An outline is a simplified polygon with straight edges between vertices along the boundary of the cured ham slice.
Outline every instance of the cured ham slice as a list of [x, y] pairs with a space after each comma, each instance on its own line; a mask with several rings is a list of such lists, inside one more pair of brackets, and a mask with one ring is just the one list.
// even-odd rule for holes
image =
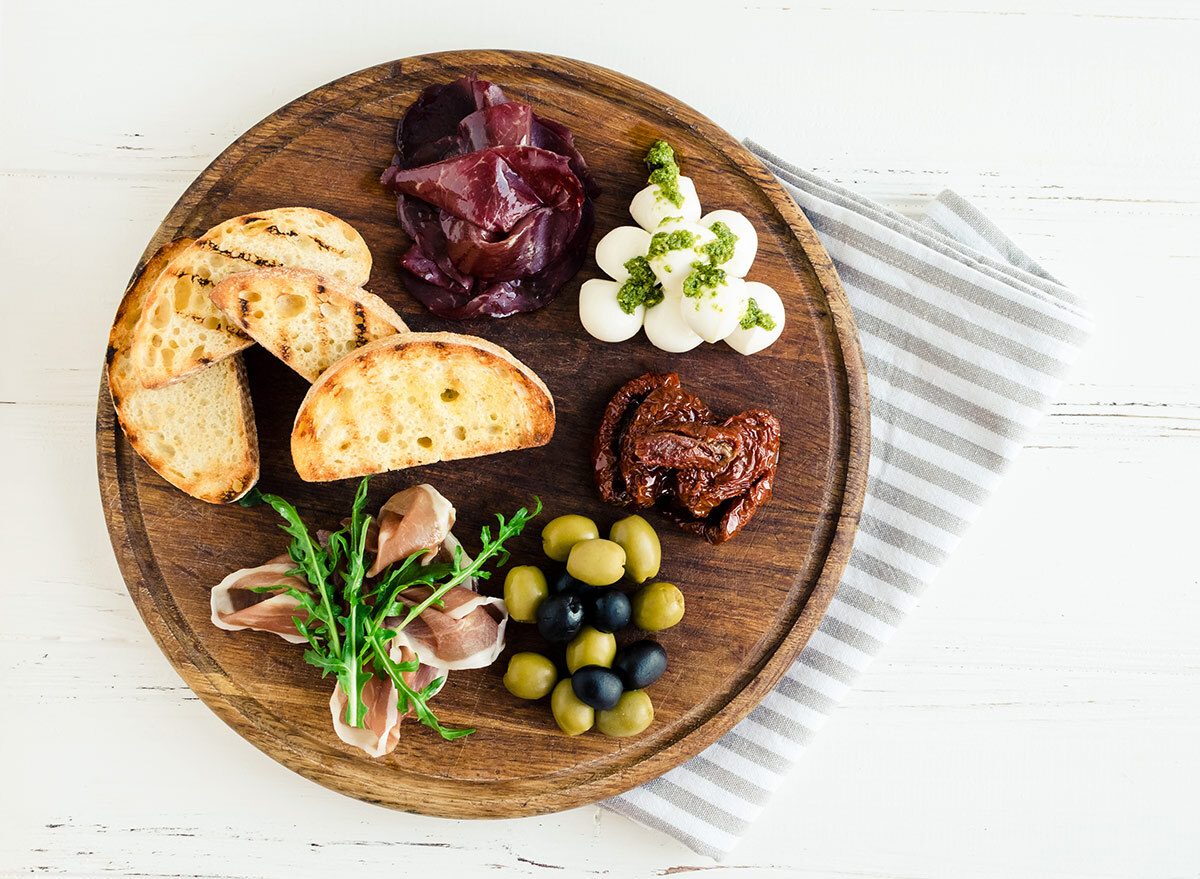
[[[440, 678], [436, 692], [443, 687], [449, 671], [489, 666], [502, 653], [508, 614], [503, 600], [478, 594], [474, 577], [453, 587], [409, 623], [387, 644], [392, 662], [418, 662], [417, 669], [403, 674], [404, 683], [418, 693]], [[421, 564], [453, 562], [459, 552], [464, 564], [472, 563], [450, 530], [455, 522], [455, 507], [433, 487], [423, 483], [393, 495], [368, 525], [365, 550], [375, 556], [367, 577], [377, 577], [392, 565], [420, 552]], [[212, 589], [211, 602], [213, 625], [232, 631], [247, 629], [270, 632], [294, 644], [306, 643], [293, 618], [306, 615], [296, 599], [282, 592], [293, 587], [310, 595], [314, 591], [304, 579], [287, 575], [296, 565], [286, 554], [262, 565], [233, 572]], [[348, 696], [338, 682], [329, 699], [333, 727], [339, 739], [375, 758], [391, 753], [399, 742], [401, 721], [416, 712], [410, 707], [401, 712], [398, 688], [388, 676], [372, 675], [362, 689], [366, 711], [360, 728], [345, 723]], [[398, 594], [402, 606], [416, 608], [433, 594], [430, 586], [412, 586]], [[403, 614], [385, 620], [385, 626], [395, 631], [404, 618]], [[322, 546], [328, 546], [329, 531], [316, 533]], [[260, 587], [270, 587], [269, 591], [255, 592]]]
[[524, 216], [541, 205], [538, 195], [498, 150], [485, 150], [415, 169], [403, 170], [391, 165], [383, 179], [384, 184], [398, 192], [416, 197], [452, 215], [472, 223], [489, 232], [508, 232]]
[[335, 732], [342, 741], [349, 745], [359, 748], [372, 757], [379, 757], [391, 752], [399, 741], [400, 716], [398, 711], [396, 690], [391, 681], [373, 676], [363, 688], [363, 699], [366, 709], [363, 727], [353, 727], [346, 723], [345, 716], [348, 698], [340, 683], [336, 684], [330, 699], [330, 709]]
[[566, 126], [535, 114], [529, 105], [510, 101], [497, 86], [471, 75], [452, 82], [426, 88], [398, 122], [394, 163], [382, 174], [382, 183], [396, 194], [398, 220], [414, 243], [401, 259], [409, 291], [437, 315], [450, 318], [502, 317], [539, 308], [551, 301], [582, 266], [594, 222], [592, 201], [600, 192]]
[[[422, 661], [450, 670], [457, 670], [486, 667], [498, 658], [504, 647], [504, 635], [508, 619], [507, 609], [502, 599], [484, 596], [461, 586], [455, 586], [442, 597], [443, 607], [430, 606], [399, 632], [393, 642], [413, 650]], [[419, 604], [430, 595], [429, 587], [415, 587], [401, 593], [399, 600], [411, 608]], [[400, 617], [385, 621], [385, 625], [399, 625]]]
[[[497, 660], [505, 645], [504, 636], [509, 616], [503, 599], [484, 596], [475, 591], [478, 582], [471, 577], [461, 585], [453, 587], [442, 596], [439, 604], [431, 605], [399, 632], [391, 643], [393, 651], [403, 649], [415, 652], [423, 664], [430, 664], [442, 670], [459, 670], [485, 667]], [[419, 605], [428, 598], [432, 590], [424, 585], [403, 590], [397, 599], [409, 608]], [[450, 562], [462, 545], [453, 534], [449, 534], [438, 549], [435, 561]], [[393, 629], [401, 623], [403, 616], [396, 616], [385, 621], [385, 626]], [[464, 563], [469, 564], [472, 558], [463, 552]]]
[[484, 149], [490, 146], [519, 146], [530, 145], [534, 115], [530, 106], [511, 101], [481, 109], [462, 118], [458, 128], [461, 148], [465, 153]]
[[421, 484], [395, 494], [381, 507], [376, 534], [367, 533], [367, 551], [375, 553], [375, 559], [367, 573], [368, 578], [377, 576], [391, 564], [401, 561], [421, 549], [428, 550], [421, 563], [427, 564], [433, 560], [439, 548], [450, 533], [455, 521], [455, 509], [449, 501], [430, 485]]
[[[299, 601], [282, 591], [293, 587], [307, 593], [312, 592], [306, 580], [286, 574], [296, 566], [286, 554], [257, 567], [238, 570], [230, 574], [212, 589], [210, 600], [212, 622], [219, 628], [231, 631], [248, 629], [273, 633], [290, 643], [299, 644], [307, 641], [297, 630], [294, 617], [308, 615], [299, 609]], [[278, 592], [255, 592], [257, 588], [279, 586]]]
[[[412, 708], [401, 715], [398, 706], [398, 692], [391, 680], [374, 675], [363, 688], [363, 700], [366, 710], [363, 727], [353, 727], [346, 723], [345, 717], [348, 698], [340, 683], [336, 684], [330, 699], [330, 710], [335, 733], [346, 744], [359, 748], [372, 757], [380, 757], [392, 752], [398, 744], [402, 720], [415, 714]], [[403, 673], [404, 682], [418, 692], [438, 678], [442, 678], [441, 688], [445, 682], [445, 673], [443, 669], [421, 663], [416, 671]], [[412, 651], [397, 644], [388, 651], [394, 662], [411, 662], [414, 658]]]

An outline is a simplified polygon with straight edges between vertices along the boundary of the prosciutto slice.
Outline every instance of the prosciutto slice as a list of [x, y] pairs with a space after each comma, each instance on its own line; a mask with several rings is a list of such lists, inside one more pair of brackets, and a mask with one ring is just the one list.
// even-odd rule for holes
[[330, 699], [330, 709], [335, 733], [346, 744], [359, 748], [372, 757], [380, 757], [394, 750], [399, 740], [400, 715], [398, 710], [396, 689], [391, 681], [374, 676], [363, 687], [363, 699], [366, 709], [363, 727], [353, 727], [346, 723], [345, 716], [348, 697], [340, 683], [336, 684]]
[[[398, 649], [417, 655], [423, 665], [428, 664], [444, 671], [486, 667], [497, 659], [505, 646], [504, 636], [509, 616], [503, 599], [484, 596], [475, 591], [478, 582], [472, 577], [462, 585], [454, 586], [442, 596], [439, 603], [430, 606], [398, 632], [390, 646], [393, 653]], [[422, 603], [432, 594], [429, 586], [413, 586], [401, 592], [397, 599], [410, 609]], [[460, 542], [450, 533], [438, 549], [435, 561], [450, 562], [462, 548]], [[405, 618], [399, 615], [385, 620], [385, 626], [394, 630]], [[469, 565], [471, 558], [463, 552], [463, 561]]]
[[[389, 657], [396, 662], [419, 661], [416, 670], [404, 673], [404, 682], [418, 692], [440, 678], [439, 691], [451, 670], [485, 667], [495, 661], [503, 650], [508, 614], [503, 600], [478, 594], [474, 578], [454, 587], [405, 626], [388, 644]], [[450, 531], [455, 521], [455, 507], [433, 487], [423, 483], [392, 495], [367, 527], [366, 550], [375, 556], [367, 577], [377, 577], [391, 566], [423, 550], [420, 563], [452, 562], [462, 546]], [[292, 618], [303, 614], [294, 598], [281, 593], [290, 586], [310, 594], [312, 590], [306, 581], [286, 574], [296, 566], [286, 554], [257, 567], [235, 571], [213, 588], [211, 598], [213, 624], [227, 630], [252, 629], [271, 632], [292, 643], [305, 643]], [[376, 758], [392, 752], [399, 741], [401, 721], [415, 712], [400, 713], [398, 689], [390, 679], [373, 675], [364, 687], [363, 698], [366, 709], [363, 727], [352, 727], [345, 722], [347, 695], [338, 683], [329, 699], [333, 728], [342, 741]], [[409, 587], [398, 598], [409, 609], [429, 598], [431, 587]], [[393, 631], [405, 616], [398, 615], [384, 622]], [[322, 545], [327, 545], [329, 532], [317, 532]], [[276, 587], [270, 591], [255, 592], [256, 587]]]
[[421, 484], [394, 494], [379, 511], [377, 530], [373, 526], [367, 537], [367, 551], [375, 553], [375, 559], [367, 573], [367, 577], [376, 577], [392, 564], [402, 561], [420, 549], [428, 550], [421, 559], [422, 564], [429, 564], [436, 556], [439, 549], [450, 534], [456, 515], [453, 505], [431, 485]]
[[[293, 644], [305, 643], [306, 639], [296, 628], [294, 616], [307, 617], [306, 613], [299, 610], [299, 602], [293, 597], [282, 592], [293, 587], [308, 594], [312, 592], [306, 580], [286, 574], [297, 566], [286, 554], [257, 567], [238, 570], [225, 577], [210, 593], [211, 621], [219, 628], [231, 631], [248, 629], [273, 633]], [[256, 592], [256, 588], [278, 586], [278, 592]]]
[[[416, 713], [411, 707], [403, 714], [399, 713], [397, 689], [390, 679], [373, 676], [363, 688], [363, 699], [366, 709], [363, 727], [351, 727], [345, 720], [348, 698], [340, 683], [336, 684], [330, 699], [330, 710], [335, 733], [346, 744], [359, 748], [372, 757], [380, 757], [392, 752], [398, 744], [402, 720]], [[443, 669], [421, 663], [416, 671], [403, 673], [404, 682], [418, 692], [439, 677], [443, 678], [439, 691], [446, 681]], [[396, 644], [388, 651], [394, 662], [411, 662], [415, 654]]]
[[[398, 633], [393, 642], [414, 651], [421, 660], [448, 670], [456, 670], [487, 667], [498, 658], [504, 647], [504, 634], [508, 619], [507, 610], [502, 599], [484, 596], [461, 586], [456, 586], [443, 595], [443, 607], [430, 606]], [[415, 587], [400, 593], [400, 600], [409, 607], [415, 607], [430, 595], [428, 587]], [[398, 617], [385, 621], [385, 625], [399, 625]]]

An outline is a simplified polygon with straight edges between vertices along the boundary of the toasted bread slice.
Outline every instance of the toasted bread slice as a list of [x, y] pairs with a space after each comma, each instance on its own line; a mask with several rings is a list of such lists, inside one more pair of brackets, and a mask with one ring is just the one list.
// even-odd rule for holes
[[372, 260], [363, 238], [347, 223], [325, 212], [309, 208], [281, 208], [234, 218], [211, 229], [174, 258], [152, 287], [134, 334], [132, 347], [135, 370], [144, 387], [161, 387], [254, 344], [213, 303], [207, 293], [219, 282], [236, 273], [259, 268], [286, 266], [308, 268], [357, 286], [367, 282]]
[[110, 333], [106, 362], [109, 386], [117, 417], [135, 451], [168, 482], [195, 497], [213, 503], [231, 502], [246, 493], [259, 479], [259, 455], [253, 411], [241, 357], [233, 357], [163, 388], [146, 389], [136, 377], [130, 355], [130, 342], [148, 292], [170, 262], [192, 244], [191, 239], [179, 239], [164, 246], [151, 258], [123, 297]]
[[543, 445], [551, 438], [555, 425], [554, 404], [550, 392], [534, 372], [501, 347], [477, 337], [448, 333], [416, 333], [380, 339], [350, 353], [327, 369], [310, 389], [297, 414], [291, 438], [292, 457], [298, 473], [306, 481], [326, 481]]
[[311, 383], [331, 364], [345, 354], [369, 342], [408, 330], [400, 316], [379, 297], [363, 289], [306, 269], [273, 268], [235, 274], [212, 287], [210, 297], [235, 326], [282, 360]]

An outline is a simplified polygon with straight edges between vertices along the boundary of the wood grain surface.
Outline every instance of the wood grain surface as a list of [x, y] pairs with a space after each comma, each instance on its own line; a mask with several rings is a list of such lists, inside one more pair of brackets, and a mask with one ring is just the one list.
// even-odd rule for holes
[[[476, 734], [449, 744], [416, 723], [406, 724], [396, 753], [375, 761], [336, 740], [330, 725], [327, 682], [301, 661], [299, 650], [267, 634], [218, 631], [209, 622], [208, 589], [232, 569], [259, 564], [286, 547], [272, 510], [205, 505], [172, 489], [139, 460], [116, 428], [106, 390], [102, 385], [96, 426], [100, 483], [110, 534], [130, 593], [157, 642], [191, 688], [229, 725], [276, 760], [335, 791], [404, 810], [451, 817], [519, 816], [563, 809], [613, 795], [679, 764], [725, 733], [767, 693], [807, 641], [833, 593], [850, 548], [864, 489], [868, 439], [865, 377], [850, 312], [827, 256], [805, 219], [756, 160], [712, 122], [669, 96], [603, 68], [554, 56], [476, 50], [417, 57], [369, 68], [319, 88], [264, 119], [219, 156], [182, 196], [148, 245], [143, 259], [172, 237], [195, 236], [229, 216], [300, 204], [328, 210], [355, 225], [371, 247], [375, 265], [368, 288], [390, 302], [415, 331], [451, 330], [478, 334], [504, 346], [539, 373], [555, 395], [559, 425], [551, 443], [543, 448], [380, 476], [372, 485], [372, 504], [417, 481], [434, 483], [459, 509], [457, 532], [469, 551], [477, 549], [479, 526], [540, 496], [548, 517], [580, 511], [606, 527], [623, 513], [600, 503], [591, 489], [587, 451], [603, 405], [621, 383], [645, 371], [678, 371], [685, 385], [722, 416], [757, 407], [771, 408], [783, 424], [783, 447], [773, 500], [734, 541], [712, 548], [651, 516], [663, 539], [663, 578], [679, 583], [688, 600], [686, 620], [660, 637], [672, 660], [667, 674], [651, 688], [657, 719], [646, 735], [630, 740], [559, 735], [545, 703], [518, 703], [502, 687], [503, 660], [490, 669], [456, 673], [434, 704], [444, 723], [477, 727]], [[759, 254], [749, 277], [779, 289], [789, 313], [782, 341], [761, 354], [745, 359], [721, 344], [684, 355], [665, 355], [643, 339], [609, 346], [591, 340], [579, 326], [574, 301], [579, 282], [597, 273], [592, 260], [553, 305], [532, 314], [454, 324], [430, 315], [404, 293], [396, 259], [407, 245], [394, 216], [394, 200], [376, 181], [391, 157], [394, 123], [422, 88], [473, 72], [570, 128], [603, 189], [592, 244], [612, 227], [628, 223], [627, 204], [645, 180], [641, 156], [661, 136], [672, 142], [706, 209], [731, 208], [744, 212], [759, 230]], [[307, 384], [260, 348], [246, 353], [262, 454], [261, 487], [292, 500], [313, 527], [333, 526], [348, 507], [354, 482], [314, 485], [299, 481], [287, 452], [291, 422]], [[538, 523], [516, 543], [513, 563], [538, 563]], [[529, 626], [517, 626], [510, 640], [518, 649], [539, 646]]]

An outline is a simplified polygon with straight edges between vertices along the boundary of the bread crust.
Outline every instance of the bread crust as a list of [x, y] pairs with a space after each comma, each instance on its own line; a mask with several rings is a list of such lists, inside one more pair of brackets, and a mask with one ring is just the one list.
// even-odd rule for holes
[[[133, 334], [132, 353], [135, 370], [144, 387], [162, 387], [249, 347], [254, 343], [213, 304], [208, 294], [216, 283], [237, 272], [281, 266], [301, 266], [325, 271], [357, 286], [369, 279], [372, 257], [363, 238], [351, 225], [329, 213], [311, 208], [290, 206], [235, 217], [218, 224], [175, 255], [150, 288], [141, 318]], [[168, 352], [165, 345], [173, 340], [182, 343]]]
[[[210, 503], [228, 503], [242, 497], [258, 481], [260, 463], [253, 409], [244, 367], [239, 356], [218, 367], [228, 375], [194, 376], [160, 389], [147, 389], [139, 382], [129, 361], [132, 336], [149, 291], [171, 261], [191, 245], [193, 240], [184, 238], [169, 242], [155, 253], [131, 282], [119, 305], [110, 333], [106, 358], [106, 374], [116, 416], [132, 447], [149, 466], [170, 483], [192, 496]], [[230, 385], [227, 389], [237, 396], [237, 422], [242, 441], [235, 444], [236, 454], [229, 458], [221, 458], [220, 468], [200, 473], [194, 477], [182, 473], [159, 451], [155, 440], [159, 433], [156, 427], [138, 417], [138, 402], [206, 399], [189, 393], [200, 382], [221, 386]]]
[[[311, 383], [334, 361], [345, 353], [382, 336], [408, 332], [408, 328], [400, 316], [381, 298], [362, 288], [308, 269], [276, 267], [235, 274], [216, 284], [209, 295], [212, 301], [236, 327], [276, 356]], [[297, 320], [279, 317], [274, 304], [290, 294], [303, 298], [303, 316], [307, 318], [308, 327], [296, 327]], [[339, 337], [323, 309], [327, 303], [347, 309], [353, 314], [354, 330]]]
[[[502, 347], [481, 338], [447, 332], [403, 334], [378, 340], [354, 351], [328, 368], [309, 390], [296, 414], [290, 447], [298, 474], [307, 481], [327, 481], [543, 445], [551, 439], [556, 424], [552, 394], [536, 373]], [[433, 443], [431, 426], [444, 423], [444, 411], [433, 412], [439, 391], [443, 401], [453, 388], [444, 388], [443, 372], [464, 387], [451, 400], [465, 396], [457, 427], [463, 435]], [[398, 436], [390, 446], [385, 439], [375, 442], [377, 432], [402, 431], [410, 426], [414, 432], [426, 431], [415, 444]], [[474, 411], [481, 401], [495, 401], [491, 408], [504, 410], [504, 415]], [[382, 373], [389, 368], [404, 380], [384, 386]], [[389, 398], [407, 394], [408, 404], [393, 404]], [[465, 387], [475, 381], [477, 388]]]

